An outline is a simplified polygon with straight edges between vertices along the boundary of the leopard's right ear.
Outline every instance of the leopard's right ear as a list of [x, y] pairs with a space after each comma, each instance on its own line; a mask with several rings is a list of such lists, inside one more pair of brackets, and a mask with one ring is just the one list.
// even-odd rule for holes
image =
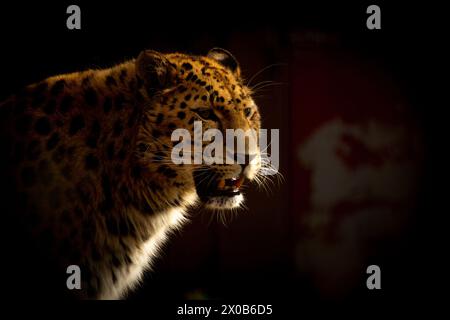
[[144, 82], [148, 90], [154, 91], [158, 91], [168, 87], [173, 83], [175, 72], [176, 71], [164, 55], [156, 51], [152, 50], [145, 50], [140, 53], [136, 61], [136, 70], [137, 74]]

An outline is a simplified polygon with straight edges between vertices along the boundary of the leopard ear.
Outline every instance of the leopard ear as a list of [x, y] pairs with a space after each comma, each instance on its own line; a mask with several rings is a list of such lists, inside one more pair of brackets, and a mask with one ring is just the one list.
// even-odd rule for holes
[[224, 49], [220, 48], [212, 48], [208, 53], [207, 57], [208, 57], [218, 62], [222, 65], [230, 70], [238, 77], [240, 76], [240, 69], [239, 64], [236, 58], [228, 51]]
[[148, 90], [157, 91], [169, 87], [172, 83], [174, 79], [174, 71], [172, 66], [167, 58], [162, 54], [156, 51], [152, 50], [145, 50], [140, 53], [136, 61], [136, 70], [137, 74], [144, 82]]

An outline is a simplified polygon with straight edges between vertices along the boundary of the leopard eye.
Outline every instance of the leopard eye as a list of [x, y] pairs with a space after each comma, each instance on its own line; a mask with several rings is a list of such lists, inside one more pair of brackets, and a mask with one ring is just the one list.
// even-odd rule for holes
[[251, 116], [252, 110], [252, 109], [248, 107], [244, 109], [244, 113], [247, 118]]
[[210, 108], [203, 108], [194, 110], [202, 119], [206, 120], [210, 120], [217, 121], [217, 118], [214, 113]]

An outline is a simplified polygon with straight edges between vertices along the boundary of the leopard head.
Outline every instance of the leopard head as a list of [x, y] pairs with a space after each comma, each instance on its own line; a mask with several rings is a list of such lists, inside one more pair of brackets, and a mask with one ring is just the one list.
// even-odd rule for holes
[[[249, 143], [247, 137], [241, 151], [237, 149], [239, 143], [235, 143], [235, 150], [226, 149], [227, 129], [240, 129], [244, 132], [258, 133], [260, 129], [260, 115], [256, 104], [251, 95], [251, 89], [244, 85], [239, 64], [233, 55], [224, 49], [214, 48], [205, 56], [195, 56], [177, 53], [173, 54], [163, 54], [149, 50], [143, 51], [136, 60], [136, 68], [138, 77], [143, 80], [148, 99], [145, 101], [144, 114], [139, 133], [137, 146], [140, 164], [152, 172], [160, 184], [185, 190], [193, 190], [205, 207], [215, 209], [230, 209], [242, 206], [244, 199], [242, 186], [255, 179], [261, 167], [261, 155], [258, 143]], [[203, 153], [213, 139], [201, 136], [208, 131], [222, 134], [223, 140], [215, 143], [223, 143], [223, 153], [218, 155], [213, 154], [215, 160], [222, 159], [224, 161], [206, 161], [203, 157], [200, 163], [194, 159], [196, 154]], [[173, 149], [181, 140], [173, 141], [173, 134], [179, 128], [190, 134], [189, 150], [182, 155], [191, 159], [190, 163], [177, 163], [173, 161]], [[195, 149], [194, 135], [201, 138], [201, 149]], [[235, 161], [228, 161], [232, 157]]]

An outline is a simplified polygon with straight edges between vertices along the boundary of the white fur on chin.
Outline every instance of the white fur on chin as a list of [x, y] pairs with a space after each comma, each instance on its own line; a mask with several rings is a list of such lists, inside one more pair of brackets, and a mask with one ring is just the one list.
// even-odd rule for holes
[[225, 197], [221, 196], [209, 198], [207, 202], [205, 202], [205, 206], [206, 208], [215, 209], [231, 209], [240, 207], [240, 206], [244, 200], [244, 196], [240, 193], [239, 195], [231, 197]]

